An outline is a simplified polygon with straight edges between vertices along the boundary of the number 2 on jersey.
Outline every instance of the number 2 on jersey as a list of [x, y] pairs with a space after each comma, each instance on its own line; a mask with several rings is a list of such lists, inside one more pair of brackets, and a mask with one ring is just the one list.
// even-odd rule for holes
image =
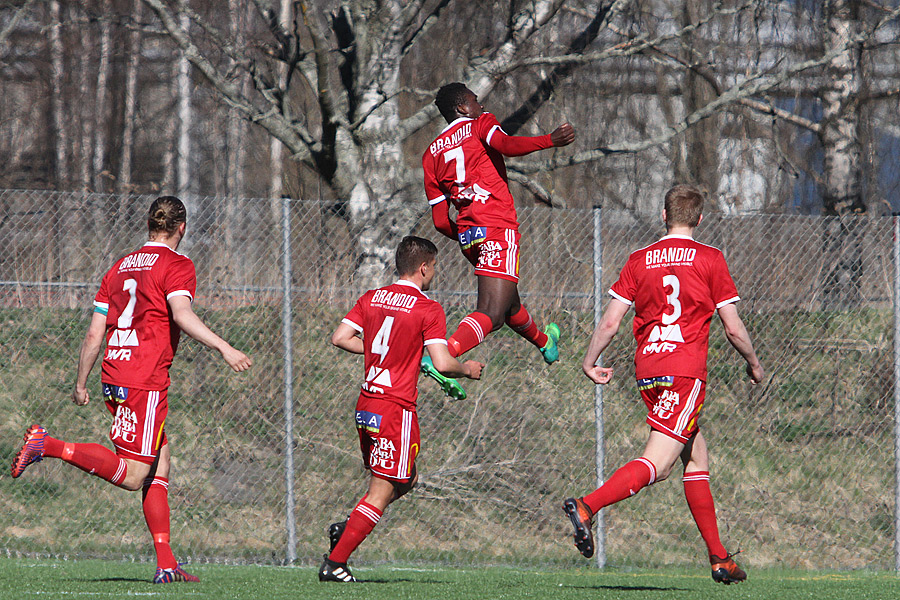
[[394, 319], [392, 316], [386, 316], [380, 328], [371, 343], [371, 352], [380, 356], [379, 363], [383, 361], [389, 350], [389, 344], [388, 344]]

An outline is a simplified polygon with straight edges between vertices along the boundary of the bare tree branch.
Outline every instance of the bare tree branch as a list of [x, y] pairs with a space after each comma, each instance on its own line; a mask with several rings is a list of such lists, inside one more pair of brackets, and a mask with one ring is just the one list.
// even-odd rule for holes
[[897, 7], [875, 25], [870, 31], [857, 33], [818, 58], [800, 62], [773, 76], [765, 73], [760, 73], [740, 81], [709, 103], [688, 115], [680, 122], [667, 128], [659, 134], [643, 140], [603, 146], [568, 156], [556, 157], [541, 161], [528, 162], [524, 161], [509, 161], [508, 165], [521, 173], [525, 174], [595, 161], [605, 156], [624, 153], [636, 153], [665, 143], [682, 133], [695, 123], [712, 115], [721, 108], [744, 99], [762, 94], [779, 86], [798, 73], [826, 65], [834, 58], [844, 52], [850, 47], [866, 40], [884, 25], [900, 16], [900, 7]]
[[567, 204], [564, 200], [552, 194], [532, 178], [513, 170], [508, 170], [507, 173], [509, 179], [518, 183], [534, 195], [537, 199], [546, 204], [555, 208], [566, 208]]
[[187, 33], [181, 29], [174, 16], [161, 0], [144, 0], [145, 4], [152, 9], [162, 23], [168, 35], [185, 54], [186, 58], [203, 74], [210, 83], [222, 96], [223, 101], [251, 121], [257, 123], [287, 146], [296, 158], [305, 160], [310, 157], [311, 151], [306, 140], [314, 139], [298, 125], [287, 122], [280, 113], [273, 109], [266, 112], [261, 111], [251, 102], [242, 96], [239, 88], [222, 75], [191, 41]]
[[5, 44], [11, 32], [15, 29], [26, 14], [35, 0], [26, 0], [26, 2], [20, 7], [2, 30], [0, 30], [0, 45]]

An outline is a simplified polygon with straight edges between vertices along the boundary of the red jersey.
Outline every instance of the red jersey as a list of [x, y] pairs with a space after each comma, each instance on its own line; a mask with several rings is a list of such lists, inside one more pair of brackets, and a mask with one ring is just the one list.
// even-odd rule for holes
[[458, 211], [457, 226], [460, 231], [476, 226], [497, 227], [517, 230], [518, 225], [514, 202], [508, 186], [508, 180], [503, 156], [519, 156], [553, 146], [549, 134], [535, 137], [511, 136], [506, 134], [493, 114], [486, 112], [476, 119], [459, 118], [448, 125], [426, 150], [422, 159], [427, 199], [432, 206], [448, 199]]
[[665, 376], [683, 376], [706, 380], [709, 330], [711, 318], [716, 309], [740, 299], [721, 250], [696, 242], [690, 236], [668, 235], [651, 245], [631, 254], [617, 281], [609, 291], [613, 297], [635, 307], [633, 330], [637, 345], [635, 361], [637, 379]]
[[167, 301], [170, 297], [182, 295], [192, 299], [196, 288], [195, 268], [192, 261], [161, 243], [147, 242], [144, 246], [119, 260], [105, 275], [93, 304], [107, 315], [106, 351], [102, 363], [102, 382], [123, 387], [161, 391], [169, 386], [170, 381], [168, 372], [178, 345], [181, 330], [172, 319]]
[[446, 325], [444, 311], [438, 303], [430, 299], [412, 282], [400, 280], [394, 284], [365, 293], [342, 321], [362, 334], [364, 345], [365, 380], [362, 386], [361, 395], [395, 402], [407, 410], [415, 411], [418, 392], [417, 384], [424, 347], [431, 344], [446, 344]]

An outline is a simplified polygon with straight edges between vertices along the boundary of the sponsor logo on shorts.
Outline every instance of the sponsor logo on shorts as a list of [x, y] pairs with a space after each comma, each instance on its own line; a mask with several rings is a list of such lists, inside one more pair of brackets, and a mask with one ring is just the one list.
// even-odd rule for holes
[[110, 432], [110, 436], [112, 440], [120, 439], [129, 444], [133, 443], [136, 438], [137, 418], [133, 410], [123, 405], [118, 405], [113, 424]]
[[487, 230], [485, 227], [478, 226], [474, 227], [471, 227], [463, 232], [458, 233], [459, 242], [463, 250], [470, 248], [474, 245], [483, 242], [487, 236]]
[[674, 380], [674, 376], [661, 376], [663, 377], [658, 377], [642, 379], [638, 379], [638, 386], [639, 390], [644, 390], [651, 389], [655, 387], [672, 387]]
[[679, 394], [672, 390], [667, 389], [660, 394], [658, 399], [652, 408], [652, 412], [661, 419], [668, 419], [673, 415], [680, 402]]
[[357, 428], [364, 429], [370, 432], [376, 433], [380, 432], [380, 426], [382, 419], [382, 415], [381, 415], [366, 411], [356, 411], [356, 420]]
[[487, 241], [482, 244], [477, 267], [480, 268], [488, 268], [497, 269], [501, 267], [502, 263], [502, 246], [499, 242], [493, 241]]
[[109, 401], [114, 401], [120, 403], [126, 401], [129, 393], [128, 388], [104, 383], [102, 385], [102, 391], [105, 398]]
[[376, 438], [370, 452], [370, 468], [378, 468], [386, 470], [393, 470], [395, 463], [395, 456], [396, 448], [391, 440], [386, 438]]

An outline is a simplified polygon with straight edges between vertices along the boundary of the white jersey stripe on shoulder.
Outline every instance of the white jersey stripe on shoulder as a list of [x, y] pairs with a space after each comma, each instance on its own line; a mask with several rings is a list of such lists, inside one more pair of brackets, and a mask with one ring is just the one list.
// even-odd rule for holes
[[491, 141], [494, 134], [499, 129], [502, 133], [502, 129], [500, 125], [494, 125], [489, 131], [488, 135], [486, 136], [486, 140], [488, 144], [489, 145], [493, 148]]
[[363, 327], [352, 321], [346, 318], [343, 318], [341, 322], [346, 324], [358, 332], [362, 333], [363, 331]]
[[718, 309], [726, 305], [738, 302], [741, 298], [738, 296], [736, 296], [729, 299], [721, 301], [716, 305], [716, 309]]
[[632, 307], [633, 303], [634, 302], [618, 294], [614, 291], [611, 288], [608, 292], [611, 296], [620, 301]]

